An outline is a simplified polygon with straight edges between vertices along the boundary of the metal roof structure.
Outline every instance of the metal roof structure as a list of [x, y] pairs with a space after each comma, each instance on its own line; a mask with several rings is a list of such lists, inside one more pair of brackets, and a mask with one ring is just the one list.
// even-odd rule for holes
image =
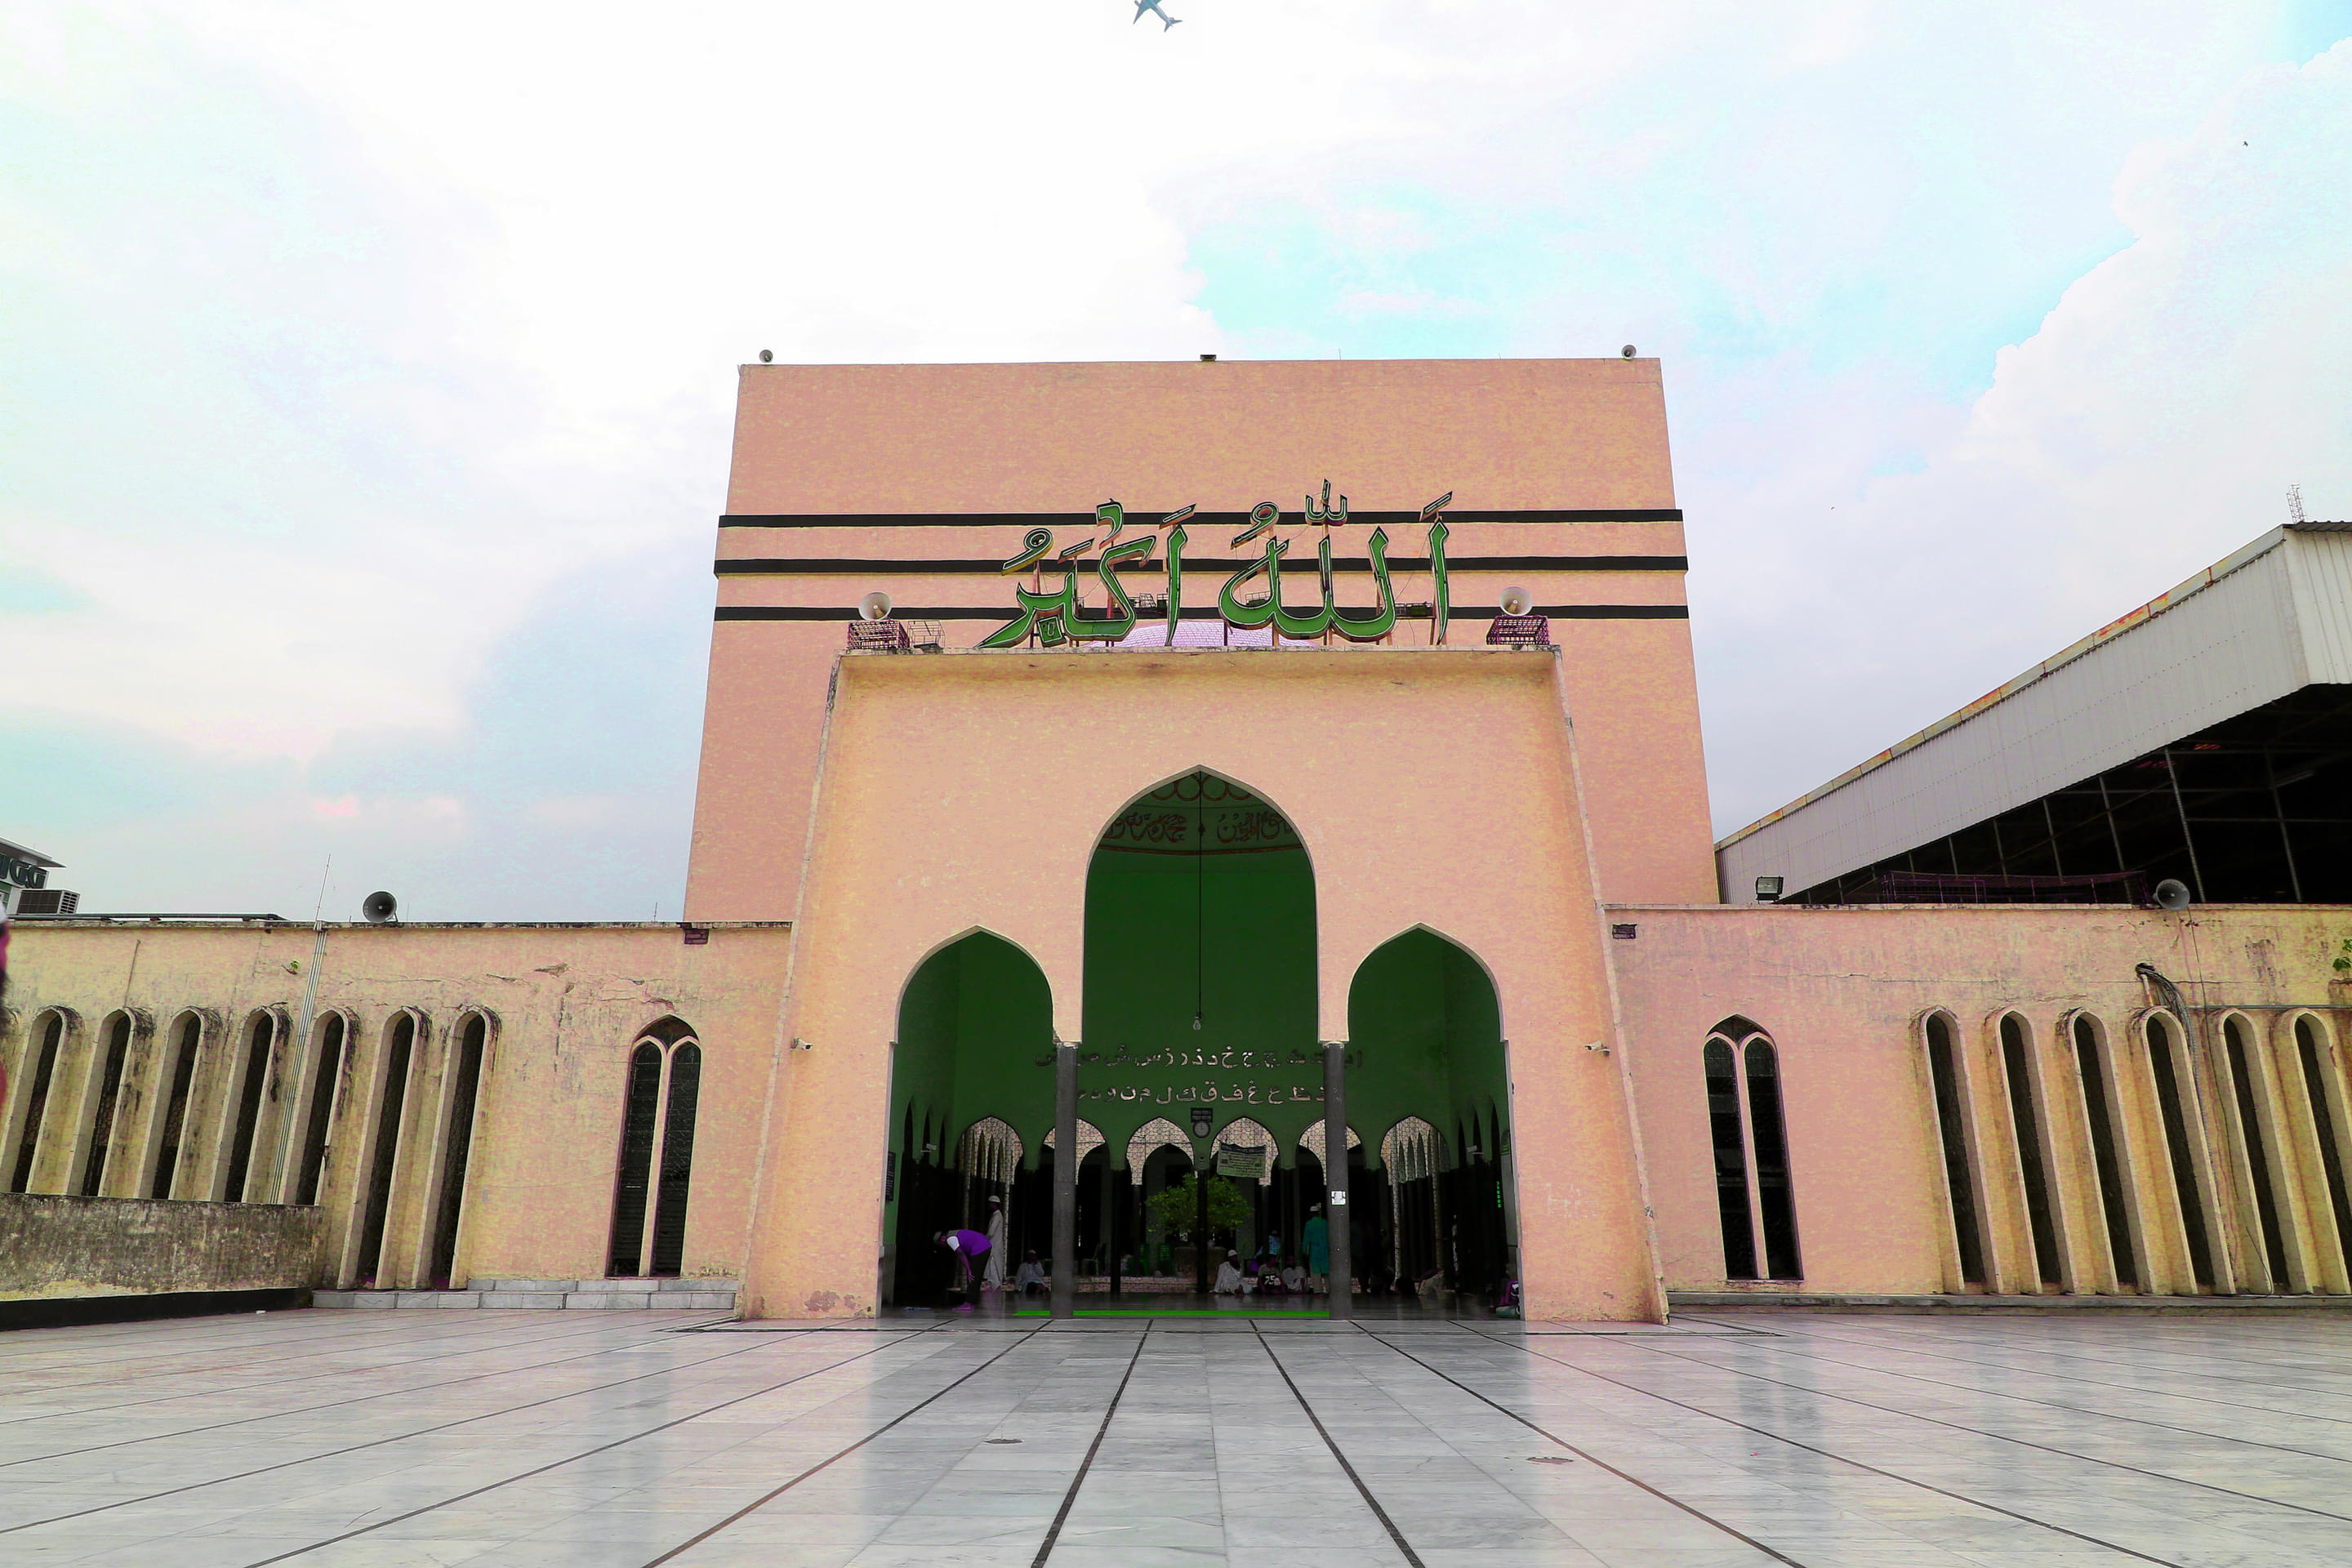
[[2352, 682], [2352, 522], [2304, 522], [2277, 529], [1969, 705], [1717, 844], [1718, 879], [1727, 901], [1751, 902], [1756, 876], [1780, 875], [1790, 895], [1969, 827], [2315, 684]]
[[30, 847], [0, 837], [0, 859], [12, 859], [21, 861], [44, 869], [62, 869], [62, 864]]

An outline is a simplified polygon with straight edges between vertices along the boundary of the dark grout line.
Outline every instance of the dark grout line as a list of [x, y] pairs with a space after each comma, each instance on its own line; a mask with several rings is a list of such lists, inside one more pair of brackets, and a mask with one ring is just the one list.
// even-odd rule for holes
[[[142, 1400], [124, 1401], [112, 1405], [86, 1406], [0, 1419], [0, 1427], [106, 1413], [184, 1399], [217, 1396], [267, 1387], [284, 1387], [325, 1378], [350, 1378], [403, 1367], [496, 1353], [501, 1351], [611, 1331], [601, 1325], [564, 1334], [524, 1337], [511, 1334], [497, 1342], [467, 1350], [451, 1350], [446, 1353], [412, 1356], [373, 1366], [335, 1368], [297, 1377], [269, 1379], [262, 1382], [193, 1389]], [[106, 1379], [90, 1384], [67, 1385], [72, 1387], [103, 1386], [121, 1380]], [[294, 1361], [311, 1359], [309, 1355], [298, 1355], [288, 1358]], [[319, 1354], [326, 1357], [338, 1352], [320, 1351]], [[263, 1364], [262, 1361], [236, 1365]], [[232, 1369], [215, 1368], [206, 1370], [216, 1372]]]
[[1526, 1351], [1528, 1354], [1641, 1395], [1901, 1484], [1914, 1487], [1959, 1502], [2093, 1544], [2142, 1561], [2162, 1564], [2166, 1568], [2189, 1568], [2182, 1564], [2010, 1509], [1894, 1472], [1762, 1427], [1756, 1426], [1539, 1352]]
[[18, 1524], [0, 1527], [0, 1535], [198, 1490], [310, 1463], [400, 1442], [484, 1420], [489, 1420], [657, 1376], [691, 1370], [763, 1347], [756, 1342], [679, 1367], [660, 1368], [622, 1379], [360, 1444], [308, 1455], [252, 1469]]
[[[1042, 1331], [1042, 1327], [1037, 1330], [1033, 1330], [984, 1362], [909, 1408], [857, 1441], [837, 1451], [817, 1464], [800, 1473], [755, 1500], [648, 1562], [644, 1568], [657, 1568], [658, 1564], [667, 1563], [739, 1521], [777, 1497], [852, 1453], [866, 1446], [939, 1399], [988, 1369], [1034, 1337]], [[264, 1563], [283, 1560], [274, 1558], [265, 1560], [260, 1563], [252, 1564], [249, 1568], [264, 1568]], [[862, 1352], [866, 1354], [878, 1353], [878, 1349], [887, 1347], [877, 1347], [877, 1351]], [[852, 1357], [848, 1361], [861, 1358]]]
[[[2251, 1411], [2288, 1419], [2352, 1426], [2352, 1418], [2219, 1398], [2213, 1395], [2153, 1388], [2138, 1384], [2117, 1382], [2042, 1367], [1983, 1361], [1931, 1350], [1912, 1342], [1888, 1342], [1816, 1332], [1776, 1336], [1794, 1345], [1819, 1341], [1957, 1363], [1960, 1365], [2117, 1389], [2147, 1396], [2191, 1401]], [[2137, 1369], [2137, 1363], [2077, 1353], [2071, 1346], [2047, 1349], [2024, 1349], [2021, 1353], [2108, 1367]], [[2149, 1377], [2190, 1375], [2236, 1387], [2236, 1381], [2204, 1374], [2150, 1367], [2144, 1369]]]
[[2230, 1497], [2352, 1524], [2352, 1516], [2170, 1474], [1942, 1419], [1916, 1412], [1724, 1366], [1645, 1343], [1636, 1348], [1727, 1374], [1804, 1393], [1812, 1397], [1837, 1401], [2086, 1463], [2114, 1468], [2177, 1485], [2188, 1486]]
[[1262, 1331], [1257, 1331], [1253, 1324], [1253, 1331], [1273, 1364], [1339, 1465], [1381, 1522], [1411, 1568], [1426, 1568], [1425, 1564], [1338, 1446], [1285, 1367]]
[[[2352, 1464], [2352, 1458], [2256, 1439], [2245, 1438], [2163, 1421], [2038, 1398], [2033, 1396], [1868, 1365], [1818, 1353], [1807, 1346], [1802, 1352], [1813, 1363], [1858, 1371], [1868, 1374], [1920, 1383], [1987, 1400], [2008, 1400], [2102, 1420], [2130, 1423], [2219, 1442], [2308, 1457], [2341, 1464]], [[1693, 1356], [1684, 1358], [1727, 1372], [1738, 1373], [1738, 1369]], [[1805, 1343], [1796, 1340], [1784, 1348], [1793, 1349]]]
[[[13, 1459], [0, 1460], [0, 1469], [19, 1465], [41, 1463], [59, 1458], [134, 1446], [284, 1418], [317, 1411], [382, 1399], [394, 1399], [415, 1394], [535, 1370], [610, 1353], [625, 1346], [604, 1345], [519, 1367], [504, 1368], [400, 1388], [381, 1389], [343, 1399], [328, 1401], [210, 1424], [75, 1448], [65, 1449]], [[486, 1349], [458, 1354], [489, 1353]], [[197, 1394], [168, 1396], [173, 1398], [194, 1397]], [[687, 1363], [687, 1368], [703, 1363], [698, 1362]], [[233, 1393], [236, 1389], [207, 1392]], [[709, 1357], [705, 1360], [716, 1360], [721, 1357]], [[429, 1360], [448, 1358], [421, 1358]]]
[[1069, 1486], [1050, 1527], [1034, 1558], [1031, 1568], [1043, 1568], [1051, 1553], [1100, 1447], [1151, 1332], [1148, 1324], [1137, 1337], [1136, 1348], [1086, 1455]]
[[[1607, 1472], [1733, 1538], [1792, 1568], [1806, 1568], [1801, 1563], [1755, 1538], [1616, 1467], [1504, 1405], [1368, 1329], [1367, 1336], [1513, 1420]], [[1473, 1330], [1465, 1331], [1485, 1342], [1510, 1346], [1511, 1342]]]

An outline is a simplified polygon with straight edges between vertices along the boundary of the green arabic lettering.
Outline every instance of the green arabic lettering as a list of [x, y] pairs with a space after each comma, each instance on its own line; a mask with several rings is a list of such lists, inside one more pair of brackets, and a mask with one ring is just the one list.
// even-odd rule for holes
[[[1167, 556], [1168, 589], [1165, 606], [1166, 619], [1165, 647], [1174, 647], [1181, 616], [1182, 552], [1187, 537], [1186, 531], [1180, 524], [1169, 534]], [[1192, 508], [1184, 509], [1188, 514]]]
[[1384, 530], [1376, 527], [1367, 543], [1372, 564], [1380, 608], [1370, 616], [1353, 616], [1333, 610], [1331, 626], [1343, 637], [1355, 642], [1373, 641], [1391, 634], [1397, 621], [1397, 611], [1386, 552], [1388, 540]]
[[[1277, 536], [1268, 535], [1262, 558], [1228, 578], [1219, 595], [1220, 613], [1228, 624], [1246, 629], [1260, 628], [1276, 618], [1280, 603], [1280, 559], [1288, 548], [1287, 542]], [[1242, 585], [1262, 574], [1266, 574], [1270, 587], [1266, 598], [1246, 604], [1238, 597]]]
[[1444, 548], [1449, 531], [1440, 516], [1429, 521], [1428, 543], [1433, 588], [1433, 615], [1434, 624], [1432, 640], [1433, 646], [1442, 646], [1445, 641], [1450, 615], [1449, 584]]
[[979, 647], [984, 649], [1013, 647], [1024, 642], [1034, 628], [1045, 645], [1053, 647], [1066, 639], [1076, 620], [1076, 566], [1066, 567], [1060, 590], [1051, 594], [1033, 591], [1016, 584], [1013, 591], [1021, 610], [1014, 618], [982, 640]]
[[1010, 574], [1024, 570], [1042, 559], [1053, 548], [1054, 535], [1050, 529], [1041, 527], [1029, 530], [1024, 536], [1021, 552], [1003, 563], [1000, 569], [1003, 574]]
[[1229, 548], [1237, 549], [1270, 528], [1280, 518], [1277, 504], [1269, 500], [1257, 503], [1251, 512], [1248, 527], [1230, 542]]
[[1280, 636], [1297, 640], [1307, 640], [1319, 636], [1329, 627], [1335, 611], [1330, 575], [1330, 542], [1327, 532], [1320, 542], [1318, 552], [1322, 593], [1320, 609], [1305, 615], [1292, 614], [1281, 603], [1279, 563], [1276, 562], [1270, 572], [1272, 619]]

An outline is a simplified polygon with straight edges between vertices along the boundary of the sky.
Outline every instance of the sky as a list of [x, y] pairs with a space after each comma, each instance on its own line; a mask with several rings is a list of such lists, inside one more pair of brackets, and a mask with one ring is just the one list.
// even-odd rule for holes
[[257, 910], [345, 920], [380, 886], [415, 920], [676, 918], [682, 900], [736, 366], [768, 348], [782, 362], [1598, 355], [1630, 342], [1664, 364], [1716, 828], [1727, 834], [1947, 713], [2281, 522], [2294, 483], [2315, 518], [2352, 513], [2352, 2], [1739, 5], [1167, 0], [1172, 30], [1114, 0], [909, 5], [357, 5], [13, 0], [0, 10], [0, 836], [47, 851], [89, 910]]

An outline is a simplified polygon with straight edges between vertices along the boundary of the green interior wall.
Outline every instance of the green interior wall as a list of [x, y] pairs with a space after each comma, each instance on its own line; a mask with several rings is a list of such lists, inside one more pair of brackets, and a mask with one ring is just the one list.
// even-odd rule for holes
[[[1264, 804], [1234, 790], [1223, 806], [1143, 802], [1097, 847], [1087, 886], [1079, 1114], [1119, 1151], [1137, 1128], [1160, 1116], [1188, 1129], [1194, 1106], [1213, 1103], [1215, 1128], [1247, 1116], [1270, 1129], [1288, 1165], [1306, 1129], [1323, 1119], [1316, 988], [1317, 917], [1313, 867], [1293, 830]], [[891, 1095], [890, 1149], [899, 1151], [910, 1107], [919, 1136], [928, 1118], [950, 1160], [955, 1141], [973, 1121], [995, 1115], [1017, 1130], [1032, 1169], [1053, 1121], [1052, 1006], [1045, 975], [1020, 948], [979, 931], [935, 953], [915, 973], [902, 998]], [[1438, 1127], [1457, 1159], [1457, 1126], [1496, 1117], [1507, 1099], [1497, 999], [1484, 969], [1458, 945], [1419, 930], [1383, 944], [1360, 968], [1349, 993], [1349, 1118], [1376, 1166], [1381, 1136], [1402, 1117], [1418, 1114]], [[1157, 814], [1150, 837], [1134, 825]]]
[[[1216, 805], [1149, 797], [1108, 834], [1090, 862], [1087, 896], [1079, 1110], [1118, 1148], [1144, 1123], [1162, 1116], [1189, 1131], [1191, 1109], [1213, 1100], [1216, 1128], [1245, 1116], [1265, 1124], [1286, 1152], [1321, 1112], [1322, 1067], [1317, 1032], [1315, 878], [1307, 852], [1287, 823], [1248, 795], [1225, 785], [1227, 798]], [[1155, 837], [1120, 829], [1154, 817]]]

